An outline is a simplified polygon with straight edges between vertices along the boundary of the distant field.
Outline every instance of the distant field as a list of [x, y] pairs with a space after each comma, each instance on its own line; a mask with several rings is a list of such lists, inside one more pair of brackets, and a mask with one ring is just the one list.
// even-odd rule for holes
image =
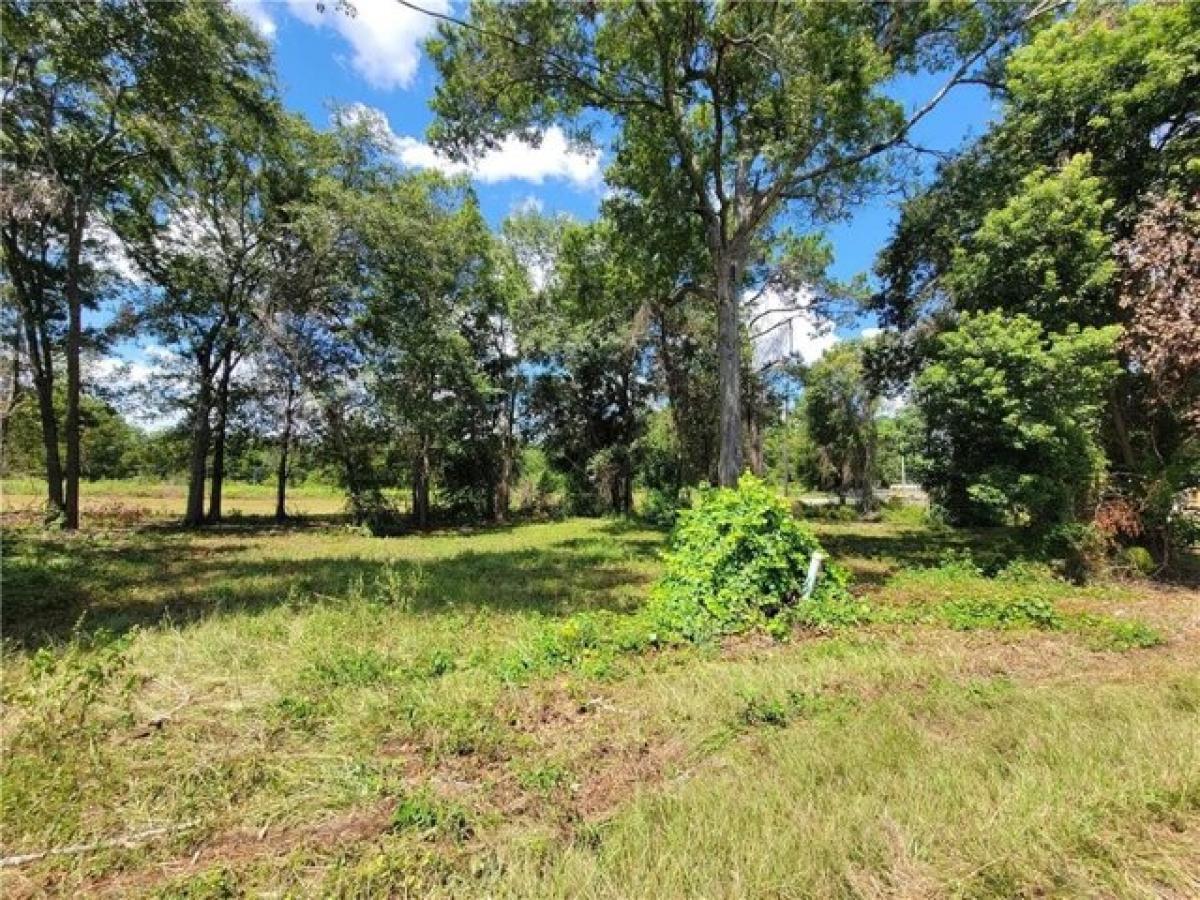
[[[181, 483], [128, 480], [103, 480], [83, 483], [81, 487], [81, 514], [85, 521], [90, 517], [107, 524], [116, 519], [128, 524], [140, 519], [182, 517], [186, 501], [186, 485]], [[7, 479], [0, 482], [0, 512], [7, 521], [37, 521], [43, 508], [45, 488], [41, 482], [31, 479]], [[273, 516], [275, 509], [275, 486], [271, 484], [253, 484], [241, 482], [229, 482], [224, 485], [223, 498], [224, 513], [229, 516]], [[303, 484], [288, 488], [287, 505], [290, 515], [329, 515], [343, 511], [345, 503], [344, 495], [331, 485]]]
[[753, 636], [701, 648], [626, 646], [620, 637], [660, 569], [661, 532], [621, 521], [578, 520], [377, 540], [335, 525], [241, 521], [203, 533], [112, 528], [70, 536], [15, 526], [4, 529], [4, 659], [0, 817], [4, 854], [21, 854], [167, 828], [140, 846], [55, 856], [0, 870], [3, 896], [691, 897], [1200, 897], [1200, 598], [1194, 590], [1118, 580], [1080, 589], [1020, 565], [988, 578], [962, 561], [1007, 552], [1005, 533], [931, 531], [916, 523], [812, 522], [830, 551], [855, 573], [857, 593], [880, 612], [875, 624], [796, 633], [785, 644]]

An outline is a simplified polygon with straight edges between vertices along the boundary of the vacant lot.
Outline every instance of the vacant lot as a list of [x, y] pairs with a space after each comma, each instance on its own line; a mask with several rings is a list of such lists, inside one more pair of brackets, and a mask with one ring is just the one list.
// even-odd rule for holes
[[[82, 519], [94, 526], [128, 525], [172, 517], [182, 519], [186, 505], [186, 485], [181, 483], [122, 481], [89, 482], [84, 485], [81, 500]], [[44, 480], [10, 479], [0, 482], [1, 508], [6, 523], [35, 523], [41, 520], [45, 502]], [[275, 486], [271, 484], [254, 484], [233, 482], [227, 484], [223, 493], [224, 514], [232, 518], [273, 515], [276, 501]], [[300, 516], [340, 514], [345, 508], [344, 496], [328, 486], [305, 484], [288, 488], [286, 506], [289, 514]]]
[[1076, 588], [1019, 565], [987, 578], [963, 561], [1003, 547], [1003, 535], [932, 532], [916, 524], [816, 523], [826, 545], [858, 575], [856, 590], [876, 613], [869, 624], [795, 635], [786, 643], [747, 637], [711, 647], [660, 647], [626, 638], [627, 627], [658, 570], [662, 534], [620, 521], [580, 520], [392, 539], [371, 539], [332, 522], [278, 528], [248, 518], [210, 534], [185, 534], [163, 527], [97, 530], [71, 538], [7, 526], [4, 543], [3, 853], [20, 854], [168, 828], [137, 846], [50, 857], [2, 870], [4, 895], [304, 895], [677, 897], [1197, 896], [1200, 892], [1200, 597], [1192, 590], [1129, 582]]

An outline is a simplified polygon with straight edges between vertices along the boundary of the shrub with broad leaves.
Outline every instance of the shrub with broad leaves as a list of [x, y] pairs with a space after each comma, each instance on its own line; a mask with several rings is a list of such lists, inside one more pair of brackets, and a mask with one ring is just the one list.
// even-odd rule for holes
[[784, 634], [794, 622], [819, 623], [827, 618], [819, 612], [836, 607], [834, 621], [845, 621], [842, 608], [854, 605], [845, 587], [848, 576], [838, 567], [827, 562], [812, 597], [802, 601], [802, 593], [811, 557], [822, 549], [811, 530], [792, 515], [784, 501], [759, 479], [745, 475], [737, 489], [720, 489], [703, 492], [694, 508], [681, 511], [670, 541], [665, 573], [653, 589], [650, 612], [657, 625], [667, 633], [692, 641], [763, 627], [775, 634]]

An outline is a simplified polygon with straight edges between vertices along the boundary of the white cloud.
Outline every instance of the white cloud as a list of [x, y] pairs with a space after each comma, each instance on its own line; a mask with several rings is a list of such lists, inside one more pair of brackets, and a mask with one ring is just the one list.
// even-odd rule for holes
[[869, 340], [881, 334], [883, 329], [876, 327], [867, 327], [862, 329], [860, 336], [864, 339]]
[[775, 290], [767, 290], [758, 298], [749, 314], [753, 322], [755, 364], [760, 367], [792, 355], [797, 356], [807, 364], [815, 363], [838, 339], [833, 330], [833, 322], [814, 315], [811, 310], [812, 294], [806, 290], [785, 294]]
[[94, 266], [120, 281], [132, 284], [141, 284], [145, 282], [144, 275], [126, 251], [125, 245], [117, 234], [104, 222], [96, 220], [89, 225], [85, 238], [85, 256]]
[[182, 421], [184, 413], [179, 407], [167, 401], [168, 396], [185, 394], [189, 388], [188, 381], [178, 373], [184, 362], [178, 354], [161, 345], [151, 344], [139, 350], [130, 347], [125, 354], [119, 352], [92, 359], [88, 362], [87, 377], [90, 382], [103, 386], [112, 393], [112, 399], [123, 414], [133, 423], [150, 430], [158, 430], [175, 425]]
[[545, 212], [545, 204], [541, 199], [533, 195], [527, 195], [519, 201], [511, 205], [510, 209], [510, 213], [517, 214], [540, 214]]
[[348, 106], [340, 113], [348, 122], [366, 121], [383, 142], [391, 146], [397, 161], [409, 168], [434, 169], [448, 175], [467, 174], [479, 181], [489, 184], [509, 180], [524, 180], [538, 185], [549, 179], [564, 179], [577, 187], [591, 187], [599, 184], [601, 166], [600, 153], [572, 148], [564, 132], [556, 126], [549, 127], [537, 146], [510, 136], [500, 146], [467, 163], [450, 159], [425, 142], [411, 136], [394, 134], [383, 111], [357, 102]]
[[[334, 29], [349, 43], [353, 51], [351, 65], [372, 86], [382, 89], [407, 88], [416, 74], [422, 54], [421, 43], [434, 29], [436, 21], [433, 17], [404, 6], [392, 0], [351, 0], [355, 15], [349, 15], [328, 2], [324, 12], [318, 10], [316, 0], [287, 0], [287, 5], [292, 15], [311, 27]], [[448, 13], [450, 8], [448, 0], [425, 0], [423, 5], [433, 12]], [[250, 0], [260, 4], [263, 0]]]
[[[331, 1], [326, 2], [324, 10], [319, 9], [317, 0], [232, 0], [233, 8], [247, 18], [264, 38], [273, 40], [278, 29], [277, 17], [271, 7], [284, 8], [295, 18], [315, 29], [334, 29], [352, 48], [351, 65], [372, 86], [385, 90], [408, 87], [416, 75], [422, 54], [421, 44], [433, 31], [437, 21], [433, 17], [404, 6], [394, 0], [351, 0], [352, 15]], [[425, 0], [424, 6], [433, 12], [447, 13], [451, 10], [448, 0]]]
[[231, 4], [234, 10], [238, 12], [248, 19], [253, 26], [265, 40], [273, 40], [277, 30], [276, 23], [268, 11], [266, 0], [232, 0]]
[[407, 166], [417, 168], [433, 168], [448, 174], [468, 173], [474, 178], [485, 183], [493, 183], [508, 180], [522, 180], [540, 184], [549, 179], [562, 179], [581, 187], [597, 184], [600, 172], [599, 154], [572, 149], [564, 133], [555, 125], [545, 132], [539, 145], [535, 146], [511, 136], [497, 148], [468, 163], [461, 163], [446, 158], [428, 144], [408, 136], [399, 136], [395, 142], [397, 158]]

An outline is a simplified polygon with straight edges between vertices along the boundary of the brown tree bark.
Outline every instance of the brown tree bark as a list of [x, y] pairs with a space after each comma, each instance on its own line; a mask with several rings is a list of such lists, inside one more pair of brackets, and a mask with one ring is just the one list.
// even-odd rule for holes
[[417, 528], [424, 530], [428, 527], [430, 519], [430, 470], [429, 445], [427, 437], [422, 436], [420, 450], [414, 462], [412, 491], [413, 513]]
[[79, 511], [81, 459], [81, 435], [80, 431], [81, 391], [82, 301], [80, 281], [80, 269], [83, 234], [86, 219], [83, 211], [86, 207], [83, 200], [77, 200], [77, 210], [68, 237], [65, 289], [68, 305], [68, 328], [66, 346], [66, 365], [67, 387], [65, 429], [66, 457], [63, 529], [77, 531], [80, 521]]
[[183, 525], [190, 527], [200, 527], [204, 522], [204, 501], [207, 461], [211, 438], [210, 418], [212, 406], [212, 392], [211, 371], [208, 363], [202, 362], [195, 409], [193, 410], [192, 437], [187, 502]]
[[287, 519], [286, 506], [286, 489], [288, 473], [288, 458], [293, 421], [295, 396], [295, 388], [294, 379], [289, 377], [286, 389], [284, 411], [284, 423], [280, 441], [280, 453], [277, 471], [277, 487], [276, 496], [275, 519], [281, 522]]
[[48, 511], [50, 515], [57, 516], [66, 513], [63, 489], [63, 473], [59, 442], [59, 429], [54, 397], [54, 373], [48, 336], [27, 319], [25, 324], [27, 351], [30, 361], [30, 368], [38, 403], [45, 457]]
[[719, 439], [718, 484], [723, 487], [736, 487], [743, 467], [742, 452], [742, 420], [740, 330], [740, 319], [737, 292], [737, 266], [728, 262], [725, 254], [716, 254], [717, 268], [716, 272], [718, 325], [717, 343], [718, 357]]
[[209, 507], [207, 519], [210, 523], [219, 523], [222, 519], [222, 499], [230, 382], [234, 363], [231, 350], [226, 350], [222, 357], [218, 387], [215, 402], [216, 414], [212, 445], [212, 468]]
[[515, 446], [514, 432], [515, 420], [516, 387], [510, 382], [505, 404], [501, 426], [500, 464], [493, 499], [493, 519], [498, 523], [506, 522], [509, 514], [511, 501], [511, 483], [514, 466]]

